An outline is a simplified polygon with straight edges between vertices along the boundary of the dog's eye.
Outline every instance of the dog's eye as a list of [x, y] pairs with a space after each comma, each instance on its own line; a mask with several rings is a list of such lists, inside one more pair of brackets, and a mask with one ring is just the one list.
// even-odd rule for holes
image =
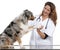
[[1, 41], [4, 42], [4, 40]]
[[23, 21], [23, 19], [20, 20]]

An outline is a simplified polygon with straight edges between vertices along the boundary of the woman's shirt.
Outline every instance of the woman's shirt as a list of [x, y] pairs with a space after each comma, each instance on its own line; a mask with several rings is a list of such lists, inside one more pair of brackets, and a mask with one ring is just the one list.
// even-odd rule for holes
[[[43, 29], [39, 30], [43, 33], [45, 33], [49, 36], [45, 39], [42, 39], [38, 33], [37, 34], [37, 29], [34, 29], [32, 32], [30, 43], [30, 45], [53, 45], [53, 35], [55, 28], [55, 26], [53, 22], [50, 18], [46, 18], [46, 19], [42, 21], [42, 17], [41, 15], [40, 19], [38, 19], [38, 15], [37, 18], [31, 23], [37, 26], [38, 23], [43, 26]], [[45, 27], [46, 27], [46, 28], [45, 29]]]

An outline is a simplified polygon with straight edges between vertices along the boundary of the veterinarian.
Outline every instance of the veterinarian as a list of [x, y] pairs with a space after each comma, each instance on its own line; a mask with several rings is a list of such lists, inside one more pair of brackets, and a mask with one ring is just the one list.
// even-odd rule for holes
[[35, 18], [35, 20], [31, 23], [34, 24], [37, 26], [37, 24], [41, 23], [40, 24], [40, 25], [36, 30], [35, 28], [32, 32], [30, 43], [30, 49], [52, 49], [53, 48], [52, 44], [53, 46], [53, 34], [56, 26], [56, 22], [57, 18], [56, 9], [55, 5], [51, 2], [46, 2], [43, 9], [42, 14], [41, 14]]

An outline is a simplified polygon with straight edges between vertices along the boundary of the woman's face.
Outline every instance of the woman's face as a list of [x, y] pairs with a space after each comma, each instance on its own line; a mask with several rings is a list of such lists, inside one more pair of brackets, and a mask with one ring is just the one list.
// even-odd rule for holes
[[47, 5], [43, 8], [43, 15], [45, 16], [49, 16], [50, 12], [51, 12], [50, 7], [51, 6]]

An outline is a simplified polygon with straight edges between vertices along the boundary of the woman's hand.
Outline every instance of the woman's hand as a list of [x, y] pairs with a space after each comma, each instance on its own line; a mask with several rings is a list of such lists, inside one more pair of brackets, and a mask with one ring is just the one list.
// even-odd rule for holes
[[43, 29], [43, 26], [39, 26], [41, 27], [37, 28], [37, 31], [41, 31], [39, 30]]
[[43, 30], [43, 26], [39, 27], [41, 28], [37, 28], [37, 31], [41, 38], [44, 39], [45, 38], [45, 34], [40, 31], [42, 28]]

